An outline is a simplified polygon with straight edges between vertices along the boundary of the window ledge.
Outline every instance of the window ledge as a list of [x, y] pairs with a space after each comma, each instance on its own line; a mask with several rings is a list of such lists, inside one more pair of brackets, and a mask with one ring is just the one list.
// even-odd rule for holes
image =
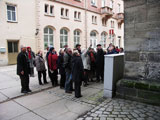
[[91, 24], [97, 25], [97, 23], [93, 23]]
[[18, 21], [9, 21], [7, 20], [8, 23], [18, 23]]
[[83, 22], [79, 19], [74, 19], [74, 21], [81, 22]]
[[107, 25], [102, 25], [103, 27], [107, 27]]
[[49, 14], [45, 13], [44, 15], [50, 17], [56, 17], [52, 14]]
[[81, 2], [81, 0], [75, 0], [73, 1]]
[[93, 7], [97, 8], [97, 6], [95, 5], [90, 5]]
[[67, 17], [61, 16], [62, 20], [63, 19], [69, 20], [69, 17]]

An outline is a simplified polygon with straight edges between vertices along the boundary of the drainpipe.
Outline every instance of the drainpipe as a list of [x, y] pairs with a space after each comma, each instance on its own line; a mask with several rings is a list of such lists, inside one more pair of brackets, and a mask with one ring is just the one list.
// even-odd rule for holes
[[85, 42], [86, 46], [85, 47], [87, 48], [88, 39], [87, 38], [88, 33], [87, 24], [87, 0], [85, 0], [85, 36], [86, 40], [85, 38], [86, 42], [85, 40], [86, 44]]

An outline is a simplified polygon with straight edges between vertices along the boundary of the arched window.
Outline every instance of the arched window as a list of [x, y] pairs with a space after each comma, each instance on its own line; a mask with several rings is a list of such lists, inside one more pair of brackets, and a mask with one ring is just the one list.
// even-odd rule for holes
[[92, 44], [92, 47], [95, 48], [96, 48], [97, 43], [97, 39], [96, 32], [92, 31], [90, 34], [90, 44]]
[[74, 32], [74, 46], [75, 48], [76, 44], [80, 44], [80, 31], [76, 30]]
[[104, 31], [101, 35], [101, 42], [100, 42], [102, 46], [102, 48], [106, 48], [106, 43], [107, 35]]
[[60, 48], [63, 48], [65, 46], [63, 45], [68, 45], [68, 34], [67, 30], [63, 29], [61, 29], [60, 32]]
[[45, 27], [47, 28], [44, 28], [44, 49], [45, 49], [49, 46], [53, 46], [54, 35], [53, 31], [54, 30], [49, 27]]

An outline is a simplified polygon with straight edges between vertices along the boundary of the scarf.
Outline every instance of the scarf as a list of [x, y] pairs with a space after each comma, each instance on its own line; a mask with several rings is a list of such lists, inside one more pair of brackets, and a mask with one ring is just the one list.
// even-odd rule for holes
[[31, 59], [33, 57], [31, 55], [31, 51], [28, 51], [28, 58]]

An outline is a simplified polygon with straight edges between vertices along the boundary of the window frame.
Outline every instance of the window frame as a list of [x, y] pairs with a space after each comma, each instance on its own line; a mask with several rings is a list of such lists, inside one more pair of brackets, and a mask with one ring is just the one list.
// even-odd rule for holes
[[107, 33], [103, 32], [102, 31], [101, 37], [101, 41], [100, 42], [102, 46], [102, 48], [106, 48], [107, 35]]
[[[44, 40], [43, 38], [44, 44], [44, 48], [45, 50], [48, 46], [51, 46], [50, 42], [51, 44], [50, 37], [51, 35], [53, 39], [52, 38], [52, 43], [54, 47], [54, 29], [53, 29], [50, 27], [45, 27], [44, 30], [43, 35], [44, 33]], [[45, 48], [45, 36], [47, 36], [47, 47]], [[50, 29], [53, 31], [53, 34], [50, 34], [50, 30], [49, 32]], [[48, 33], [45, 33], [45, 29], [48, 29], [47, 32], [48, 30]]]
[[[6, 9], [7, 17], [6, 15], [7, 19], [7, 22], [11, 22], [16, 23], [17, 21], [17, 5], [13, 4], [6, 3]], [[14, 7], [15, 11], [9, 10], [8, 11], [8, 6], [13, 7]], [[11, 20], [8, 19], [8, 12], [10, 12], [10, 14]], [[13, 11], [15, 15], [15, 20], [13, 20]]]
[[[80, 44], [81, 38], [81, 32], [78, 30], [74, 30], [74, 46], [75, 48], [76, 44]], [[78, 43], [78, 39], [79, 37], [79, 41]], [[79, 31], [79, 36], [78, 34]], [[75, 38], [76, 38], [76, 39], [75, 40]]]
[[[60, 31], [60, 48], [63, 48], [65, 46], [63, 45], [68, 45], [68, 32], [66, 29], [62, 28]], [[67, 34], [65, 34], [64, 30], [65, 32], [66, 30]], [[67, 38], [67, 41], [65, 41], [65, 38]], [[61, 42], [61, 37], [63, 40]], [[62, 35], [61, 33], [62, 30]], [[62, 43], [62, 47], [61, 45]]]

